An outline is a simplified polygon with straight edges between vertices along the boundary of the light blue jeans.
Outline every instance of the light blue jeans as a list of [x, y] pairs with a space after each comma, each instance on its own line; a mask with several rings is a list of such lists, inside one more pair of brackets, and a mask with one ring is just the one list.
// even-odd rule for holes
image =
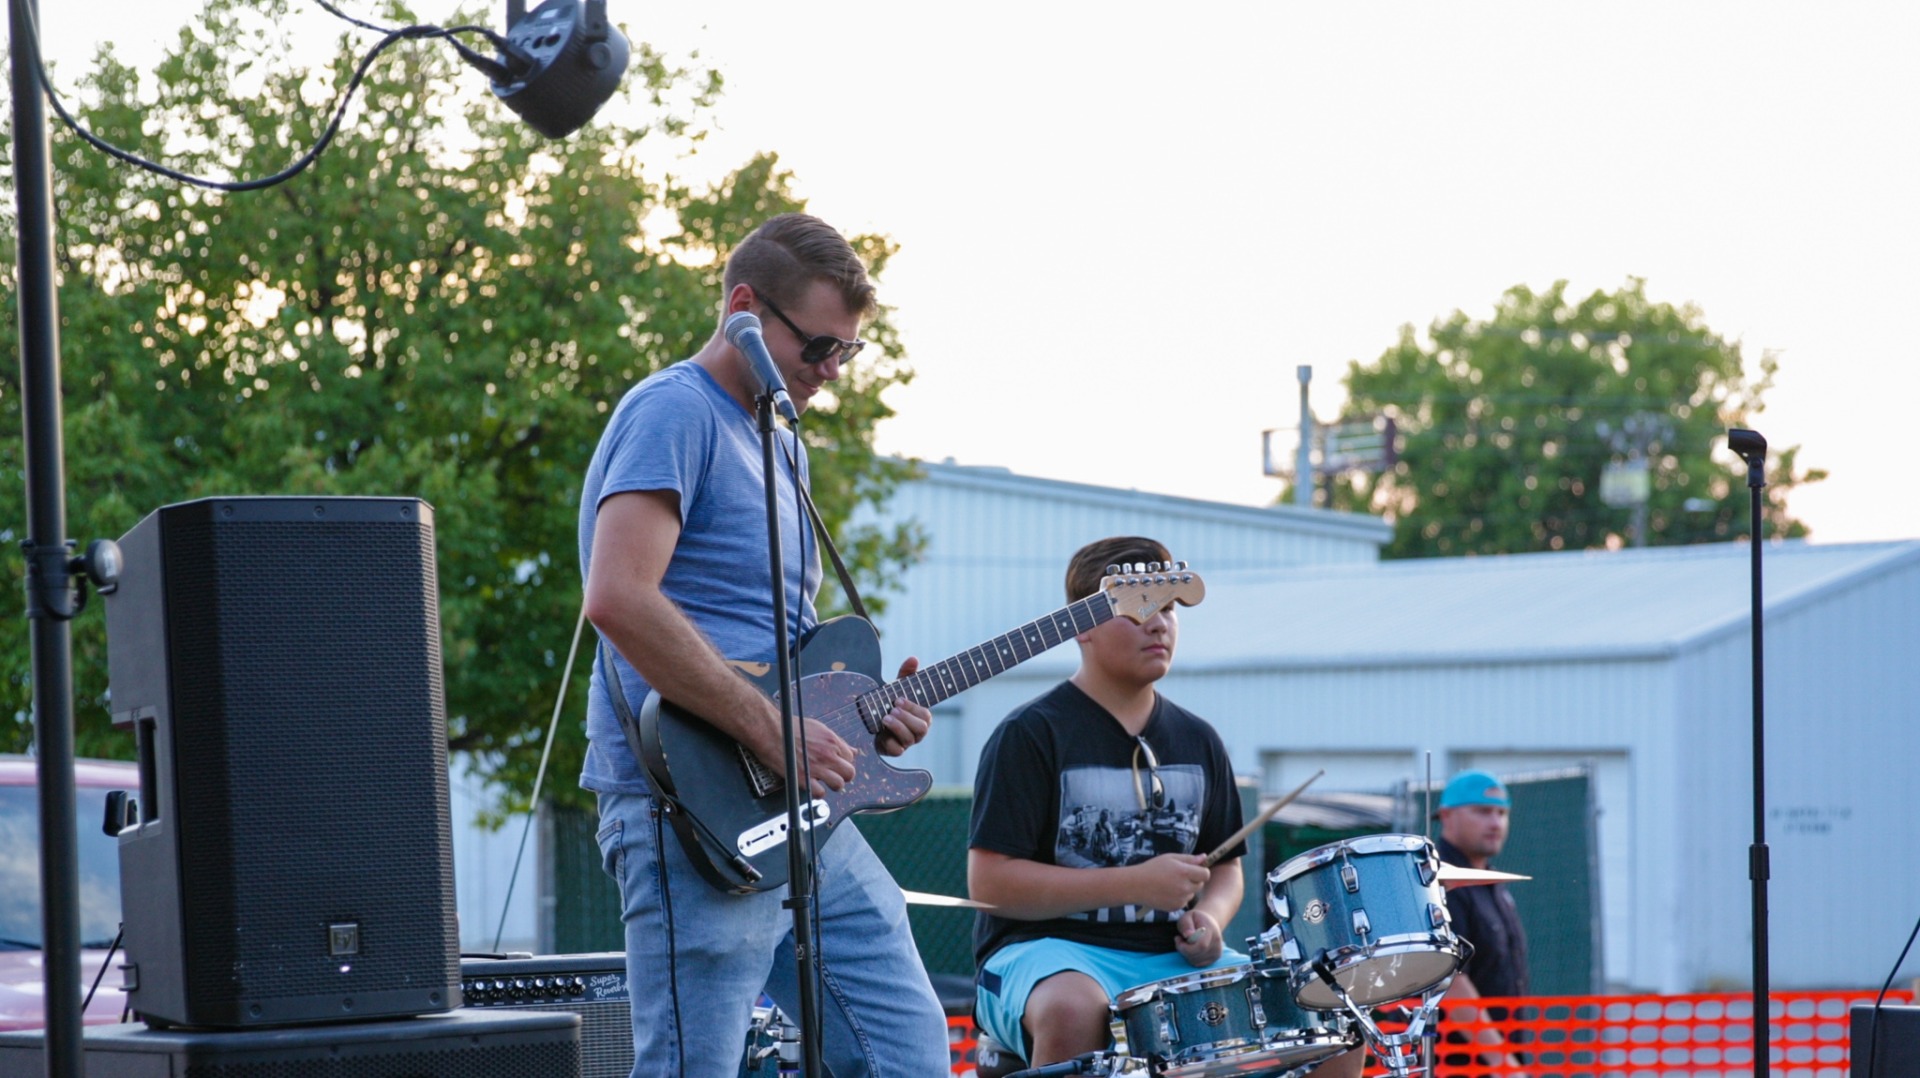
[[[690, 863], [651, 794], [599, 794], [600, 828], [597, 837], [605, 869], [621, 889], [636, 1062], [632, 1078], [737, 1078], [755, 1003], [763, 990], [796, 1022], [800, 1013], [791, 914], [783, 905], [787, 888], [746, 895], [725, 894], [709, 884]], [[931, 1078], [951, 1072], [945, 1016], [912, 940], [902, 893], [851, 822], [841, 824], [821, 848], [817, 881], [823, 1060], [836, 1078]]]

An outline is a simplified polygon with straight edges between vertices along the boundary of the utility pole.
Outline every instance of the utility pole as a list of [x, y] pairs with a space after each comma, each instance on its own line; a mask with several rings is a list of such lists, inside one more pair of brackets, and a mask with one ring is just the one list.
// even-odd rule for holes
[[1299, 385], [1300, 436], [1297, 450], [1294, 483], [1294, 500], [1296, 505], [1303, 508], [1311, 508], [1313, 503], [1314, 474], [1312, 464], [1312, 442], [1314, 435], [1314, 423], [1309, 400], [1309, 387], [1312, 377], [1312, 365], [1299, 365], [1296, 372]]

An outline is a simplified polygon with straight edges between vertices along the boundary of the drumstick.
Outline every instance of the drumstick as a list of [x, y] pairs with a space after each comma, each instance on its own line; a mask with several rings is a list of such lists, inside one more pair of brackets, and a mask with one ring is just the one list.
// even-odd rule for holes
[[1265, 809], [1206, 856], [1202, 864], [1207, 867], [1212, 867], [1226, 851], [1243, 840], [1255, 830], [1270, 819], [1282, 808], [1293, 801], [1310, 785], [1325, 773], [1323, 769], [1319, 769], [1305, 781]]

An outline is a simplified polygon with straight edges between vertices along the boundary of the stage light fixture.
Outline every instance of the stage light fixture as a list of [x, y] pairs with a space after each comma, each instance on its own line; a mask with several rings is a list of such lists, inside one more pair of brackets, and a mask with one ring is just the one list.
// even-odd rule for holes
[[529, 14], [523, 0], [508, 0], [506, 47], [500, 60], [509, 78], [492, 80], [493, 93], [543, 135], [556, 139], [565, 137], [587, 122], [616, 90], [630, 59], [630, 45], [624, 34], [607, 20], [605, 0], [545, 0]]

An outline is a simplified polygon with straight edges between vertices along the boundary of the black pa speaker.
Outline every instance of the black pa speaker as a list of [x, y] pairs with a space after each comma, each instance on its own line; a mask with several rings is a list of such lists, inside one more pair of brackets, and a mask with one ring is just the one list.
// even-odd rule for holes
[[580, 1016], [582, 1078], [627, 1078], [635, 1062], [625, 955], [621, 951], [583, 954], [501, 958], [461, 958], [461, 994], [467, 1009], [496, 1008], [537, 1011], [566, 1011]]
[[[427, 1017], [273, 1030], [152, 1030], [137, 1024], [85, 1027], [81, 1044], [87, 1078], [466, 1078], [580, 1078], [579, 1019], [566, 1014], [465, 1010]], [[45, 1031], [0, 1032], [0, 1074], [25, 1076], [45, 1074]]]
[[427, 1014], [458, 1006], [458, 963], [441, 653], [431, 507], [413, 498], [249, 497], [203, 499], [157, 509], [120, 539], [125, 568], [107, 606], [113, 722], [136, 733], [141, 781], [140, 810], [119, 835], [127, 981], [131, 1007], [154, 1025], [245, 1027]]
[[1884, 1005], [1877, 1009], [1868, 1004], [1854, 1004], [1850, 1009], [1849, 1071], [1852, 1078], [1891, 1078], [1920, 1075], [1920, 1005]]

